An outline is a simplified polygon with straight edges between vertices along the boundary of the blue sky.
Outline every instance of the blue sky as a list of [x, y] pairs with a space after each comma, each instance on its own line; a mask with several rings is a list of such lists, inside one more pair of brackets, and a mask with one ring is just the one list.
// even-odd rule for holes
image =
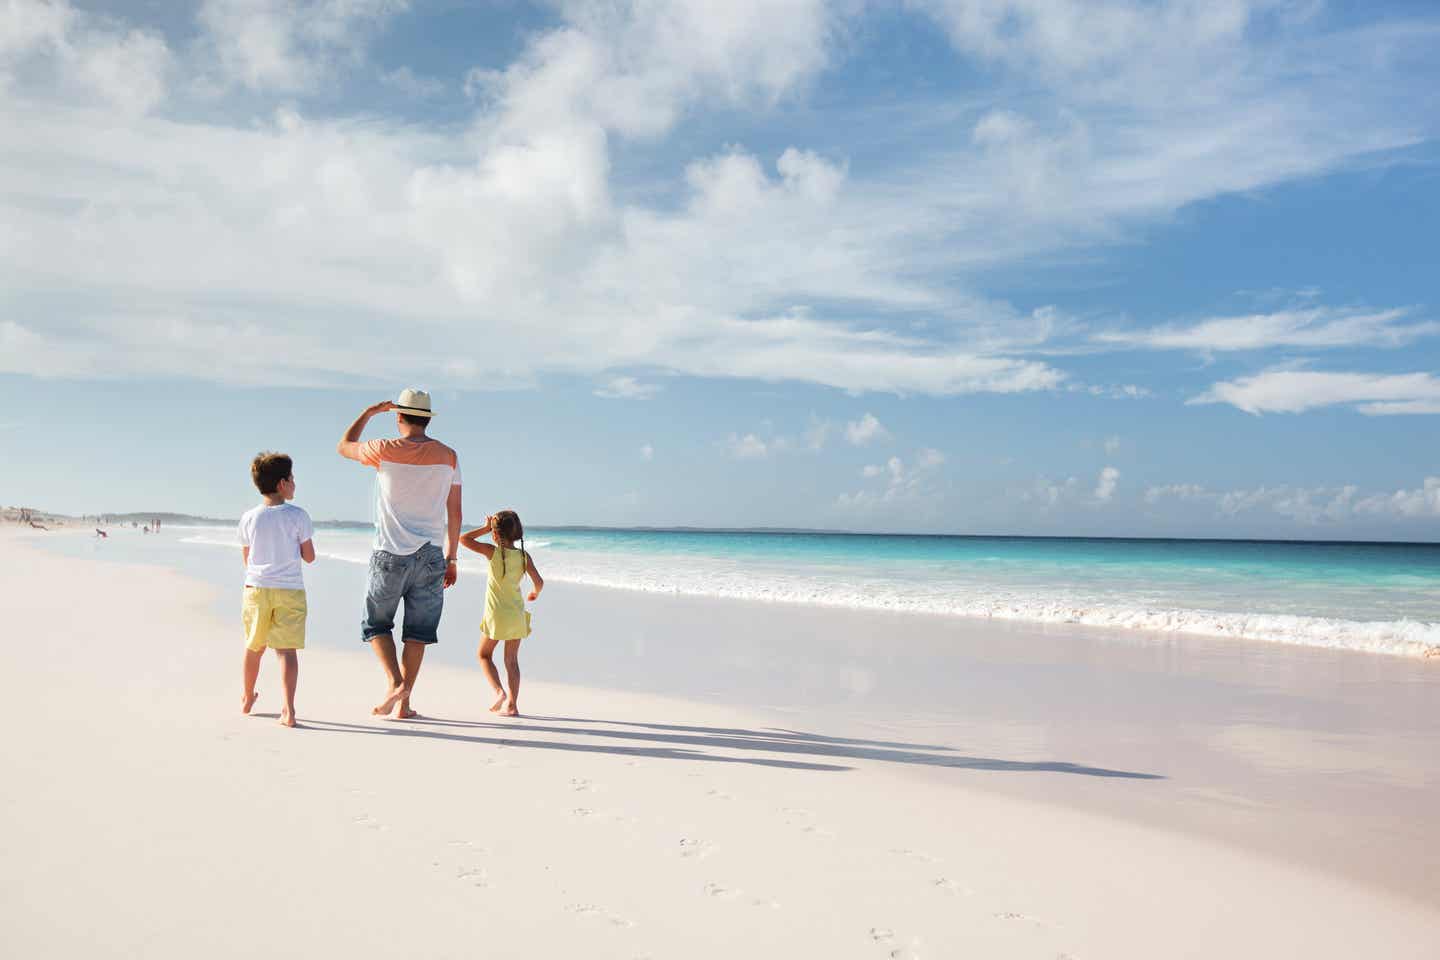
[[318, 517], [367, 516], [369, 480], [332, 447], [359, 407], [413, 384], [433, 390], [437, 433], [461, 451], [469, 515], [513, 505], [531, 522], [761, 526], [988, 533], [1440, 539], [1440, 293], [1432, 227], [1440, 217], [1440, 10], [1431, 3], [1343, 3], [1312, 0], [1001, 0], [472, 3], [388, 0], [71, 3], [14, 0], [0, 17], [0, 405], [8, 448], [0, 501], [74, 512], [157, 508], [233, 517], [253, 499], [245, 467], [257, 448], [282, 448], [296, 457], [301, 501]]

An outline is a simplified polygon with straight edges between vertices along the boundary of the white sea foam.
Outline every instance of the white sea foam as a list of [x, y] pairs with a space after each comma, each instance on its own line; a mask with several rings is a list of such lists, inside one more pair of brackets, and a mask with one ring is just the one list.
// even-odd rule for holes
[[[883, 611], [889, 611], [1048, 624], [1069, 624], [1170, 634], [1203, 635], [1414, 657], [1440, 657], [1440, 624], [1413, 620], [1354, 620], [1286, 613], [1260, 613], [1181, 608], [1086, 594], [1075, 590], [1038, 590], [912, 580], [866, 580], [827, 578], [715, 557], [649, 562], [644, 558], [597, 551], [561, 551], [537, 558], [547, 580], [638, 592]], [[369, 536], [332, 535], [317, 538], [318, 556], [364, 565], [370, 557]], [[234, 548], [234, 539], [203, 533], [182, 538], [181, 542]], [[462, 557], [462, 570], [478, 574], [484, 569], [478, 560]]]

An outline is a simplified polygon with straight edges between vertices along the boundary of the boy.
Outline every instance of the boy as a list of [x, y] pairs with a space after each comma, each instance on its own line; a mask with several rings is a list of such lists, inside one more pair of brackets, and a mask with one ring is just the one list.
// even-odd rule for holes
[[252, 460], [251, 476], [264, 501], [240, 519], [238, 531], [246, 570], [242, 616], [247, 644], [244, 661], [242, 712], [248, 714], [258, 696], [254, 689], [264, 651], [269, 646], [280, 660], [285, 702], [278, 722], [287, 727], [295, 726], [294, 699], [298, 676], [297, 650], [303, 649], [307, 608], [301, 562], [315, 562], [312, 520], [304, 510], [286, 502], [294, 498], [296, 486], [290, 456], [263, 451]]

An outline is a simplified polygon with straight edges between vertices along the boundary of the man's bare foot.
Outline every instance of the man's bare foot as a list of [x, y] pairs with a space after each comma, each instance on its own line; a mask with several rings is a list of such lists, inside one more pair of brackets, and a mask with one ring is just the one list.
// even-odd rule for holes
[[283, 709], [277, 721], [283, 726], [288, 727], [294, 727], [296, 724], [296, 719], [293, 711], [287, 709]]
[[508, 698], [502, 691], [489, 709], [489, 712], [498, 713], [507, 702]]
[[500, 716], [509, 717], [519, 717], [518, 706], [512, 701], [507, 701], [504, 707], [499, 713]]
[[249, 694], [242, 697], [242, 713], [248, 715], [253, 707], [258, 697], [258, 692], [252, 691]]
[[372, 709], [372, 714], [376, 716], [388, 716], [396, 706], [405, 696], [405, 691], [403, 686], [397, 686], [391, 690], [385, 699], [378, 705]]

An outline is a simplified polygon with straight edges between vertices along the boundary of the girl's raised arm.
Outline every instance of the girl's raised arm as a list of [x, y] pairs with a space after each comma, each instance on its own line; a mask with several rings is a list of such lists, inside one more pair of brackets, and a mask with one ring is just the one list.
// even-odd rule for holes
[[479, 542], [479, 538], [491, 532], [494, 517], [487, 517], [486, 523], [480, 527], [468, 531], [461, 534], [459, 542], [468, 549], [481, 554], [488, 559], [494, 554], [494, 545]]

